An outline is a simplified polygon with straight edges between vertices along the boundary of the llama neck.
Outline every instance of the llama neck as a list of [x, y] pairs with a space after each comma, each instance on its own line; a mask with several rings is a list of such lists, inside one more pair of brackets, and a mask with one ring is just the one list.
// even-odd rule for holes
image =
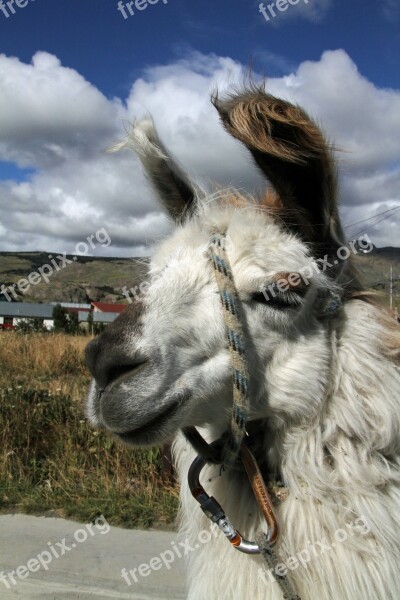
[[282, 467], [285, 478], [295, 493], [301, 493], [305, 486], [312, 486], [314, 497], [326, 498], [330, 493], [336, 499], [339, 490], [348, 490], [351, 495], [364, 493], [367, 485], [371, 489], [377, 489], [387, 484], [393, 476], [393, 465], [400, 450], [400, 402], [398, 396], [400, 384], [400, 371], [391, 360], [385, 358], [382, 351], [383, 327], [379, 323], [380, 309], [360, 301], [354, 301], [347, 306], [345, 320], [335, 335], [331, 383], [323, 410], [314, 423], [295, 426], [286, 432], [282, 446]]
[[[379, 323], [380, 309], [361, 301], [353, 301], [346, 306], [346, 313], [339, 330], [333, 333], [332, 374], [327, 395], [321, 402], [321, 409], [313, 421], [306, 420], [264, 432], [263, 455], [257, 455], [267, 463], [272, 476], [281, 475], [292, 496], [323, 502], [326, 509], [330, 504], [335, 511], [339, 500], [347, 506], [357, 504], [357, 498], [363, 498], [378, 491], [395, 482], [400, 484], [400, 476], [397, 457], [400, 453], [400, 399], [397, 394], [400, 387], [400, 369], [382, 354], [382, 340], [385, 333]], [[221, 478], [216, 476], [215, 469], [210, 469], [210, 494], [215, 484], [219, 489], [220, 481], [224, 482], [219, 491], [222, 495], [232, 497], [228, 474]], [[202, 432], [208, 441], [216, 439], [223, 431], [223, 425], [206, 428]], [[184, 478], [194, 454], [185, 452], [180, 470]], [[238, 483], [233, 476], [234, 487]]]
[[[304, 598], [342, 598], [346, 600], [360, 600], [366, 598], [393, 600], [398, 597], [400, 578], [398, 567], [400, 530], [398, 517], [400, 502], [400, 465], [396, 455], [399, 449], [400, 415], [400, 370], [384, 357], [379, 342], [383, 330], [377, 321], [379, 310], [361, 302], [355, 302], [346, 309], [346, 318], [334, 341], [333, 375], [328, 394], [321, 402], [321, 410], [314, 420], [265, 432], [268, 462], [279, 462], [285, 482], [289, 487], [289, 497], [276, 508], [281, 533], [278, 551], [283, 562], [306, 556], [308, 563], [291, 572], [295, 589]], [[214, 580], [209, 584], [219, 597], [223, 597], [230, 584], [233, 573], [243, 569], [247, 577], [236, 580], [234, 593], [243, 598], [251, 587], [254, 598], [277, 599], [279, 595], [267, 579], [260, 577], [260, 563], [232, 551], [223, 536], [219, 535], [197, 556], [193, 553], [189, 558], [191, 572], [189, 597], [198, 600], [198, 592], [207, 576], [214, 572]], [[245, 475], [240, 473], [221, 472], [217, 467], [206, 467], [202, 476], [207, 491], [219, 501], [236, 527], [250, 539], [265, 525]], [[186, 481], [186, 475], [194, 454], [180, 435], [176, 442], [175, 451], [182, 484], [181, 532], [196, 545], [199, 533], [210, 525], [191, 496]], [[203, 429], [203, 433], [208, 440], [217, 438], [221, 431]], [[230, 565], [230, 569], [214, 570], [209, 566], [217, 564]], [[346, 576], [346, 588], [341, 578], [344, 572]], [[339, 544], [335, 534], [342, 536]]]

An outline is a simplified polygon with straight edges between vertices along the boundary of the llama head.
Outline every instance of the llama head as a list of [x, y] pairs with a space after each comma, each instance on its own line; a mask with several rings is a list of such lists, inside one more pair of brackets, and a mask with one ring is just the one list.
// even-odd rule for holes
[[320, 410], [329, 371], [330, 342], [328, 334], [332, 293], [341, 293], [358, 284], [348, 263], [339, 264], [330, 258], [344, 242], [336, 205], [336, 177], [332, 153], [318, 128], [300, 108], [266, 94], [263, 89], [251, 89], [222, 99], [215, 97], [213, 101], [228, 132], [245, 144], [259, 167], [275, 188], [257, 203], [229, 190], [207, 198], [179, 169], [158, 137], [151, 120], [136, 124], [126, 144], [134, 148], [162, 202], [177, 223], [174, 233], [158, 247], [152, 259], [144, 294], [124, 311], [87, 349], [87, 363], [94, 377], [88, 397], [88, 415], [94, 425], [106, 428], [127, 442], [135, 444], [158, 444], [170, 438], [183, 426], [211, 424], [222, 431], [227, 427], [232, 399], [232, 368], [218, 290], [208, 250], [210, 236], [215, 233], [225, 234], [227, 253], [244, 311], [251, 382], [250, 419], [270, 418], [279, 427], [290, 421], [312, 418]]

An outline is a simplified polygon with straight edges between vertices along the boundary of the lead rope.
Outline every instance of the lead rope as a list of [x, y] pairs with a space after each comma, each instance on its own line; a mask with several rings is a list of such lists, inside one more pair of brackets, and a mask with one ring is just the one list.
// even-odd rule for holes
[[[233, 370], [233, 404], [230, 428], [225, 437], [221, 453], [215, 451], [214, 447], [206, 442], [194, 427], [183, 429], [185, 435], [194, 448], [203, 458], [203, 462], [221, 463], [228, 467], [236, 467], [240, 455], [257, 500], [269, 527], [269, 534], [260, 531], [257, 537], [257, 551], [261, 553], [281, 589], [284, 600], [302, 600], [295, 593], [287, 577], [276, 574], [275, 568], [280, 561], [273, 547], [279, 534], [271, 500], [254, 457], [245, 445], [246, 427], [249, 409], [249, 376], [245, 348], [245, 339], [243, 327], [244, 319], [242, 313], [241, 302], [234, 281], [226, 251], [225, 236], [221, 234], [213, 234], [210, 240], [209, 249], [223, 310], [223, 316], [227, 331], [229, 348]], [[188, 480], [192, 480], [191, 490], [194, 496], [200, 503], [205, 514], [219, 525], [233, 545], [240, 549], [240, 538], [245, 549], [247, 542], [232, 526], [215, 499], [208, 496], [200, 484], [198, 477], [201, 469], [201, 459], [197, 459], [192, 465]], [[250, 543], [253, 549], [250, 553], [254, 553], [254, 545]]]
[[210, 256], [214, 269], [223, 310], [223, 317], [227, 329], [229, 349], [233, 368], [233, 406], [230, 426], [223, 450], [222, 459], [224, 464], [229, 467], [234, 467], [246, 434], [246, 426], [249, 409], [249, 376], [245, 350], [245, 338], [243, 330], [243, 317], [241, 313], [241, 303], [237, 292], [225, 247], [225, 236], [215, 234], [211, 236], [209, 247]]

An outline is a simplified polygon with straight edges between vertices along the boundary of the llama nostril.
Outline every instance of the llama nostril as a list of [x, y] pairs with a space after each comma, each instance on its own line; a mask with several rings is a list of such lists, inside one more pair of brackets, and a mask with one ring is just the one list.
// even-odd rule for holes
[[136, 370], [143, 364], [148, 361], [144, 360], [139, 360], [136, 362], [131, 362], [124, 364], [116, 364], [110, 365], [108, 369], [106, 367], [103, 377], [105, 383], [104, 387], [110, 384], [121, 377], [126, 374], [131, 373]]
[[118, 348], [109, 354], [102, 351], [101, 343], [96, 339], [89, 343], [85, 351], [86, 364], [91, 374], [100, 388], [104, 388], [127, 373], [132, 373], [148, 360], [141, 357], [130, 357], [126, 356], [125, 352], [120, 352]]

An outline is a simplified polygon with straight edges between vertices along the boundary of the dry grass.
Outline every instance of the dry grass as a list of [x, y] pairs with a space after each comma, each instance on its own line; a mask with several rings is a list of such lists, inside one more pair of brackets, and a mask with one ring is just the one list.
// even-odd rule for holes
[[161, 451], [156, 449], [137, 450], [127, 449], [106, 434], [92, 430], [84, 419], [83, 402], [90, 378], [83, 361], [83, 351], [88, 339], [58, 334], [37, 334], [21, 335], [8, 332], [0, 334], [0, 506], [3, 511], [14, 509], [31, 512], [55, 511], [59, 514], [87, 521], [103, 513], [111, 523], [129, 526], [165, 526], [174, 521], [177, 505], [177, 494], [174, 487], [163, 485], [161, 477]]

